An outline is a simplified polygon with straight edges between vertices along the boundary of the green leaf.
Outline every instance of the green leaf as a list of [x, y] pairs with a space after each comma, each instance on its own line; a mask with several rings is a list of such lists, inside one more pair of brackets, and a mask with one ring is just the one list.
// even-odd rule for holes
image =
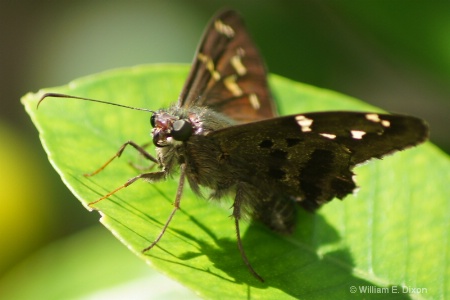
[[[371, 162], [356, 169], [358, 184], [362, 187], [356, 196], [349, 196], [343, 202], [336, 200], [325, 206], [316, 215], [300, 211], [297, 229], [292, 236], [277, 235], [260, 224], [242, 224], [243, 243], [252, 264], [267, 282], [261, 283], [251, 276], [243, 263], [237, 248], [229, 200], [218, 204], [199, 199], [186, 187], [184, 191], [181, 207], [162, 239], [155, 248], [145, 254], [140, 251], [149, 245], [160, 232], [171, 211], [177, 185], [177, 177], [162, 183], [152, 184], [137, 182], [94, 206], [101, 211], [101, 221], [121, 242], [150, 265], [206, 298], [234, 299], [239, 298], [291, 299], [298, 298], [320, 299], [357, 297], [386, 299], [386, 291], [391, 298], [443, 298], [450, 295], [449, 279], [450, 275], [448, 232], [450, 225], [448, 214], [450, 210], [450, 160], [439, 149], [428, 143], [384, 159]], [[175, 65], [153, 65], [111, 71], [76, 80], [66, 86], [46, 89], [36, 94], [27, 94], [22, 101], [38, 130], [50, 161], [66, 184], [84, 205], [95, 200], [123, 184], [138, 172], [127, 163], [148, 164], [131, 148], [99, 174], [86, 179], [82, 174], [94, 171], [116, 153], [120, 145], [130, 139], [141, 145], [149, 141], [150, 126], [148, 113], [70, 99], [46, 99], [36, 111], [36, 104], [43, 92], [57, 92], [109, 101], [156, 110], [174, 103], [187, 75], [188, 67]], [[301, 84], [272, 74], [270, 82], [282, 114], [324, 110], [354, 110], [375, 111], [379, 110], [341, 94]], [[351, 287], [356, 287], [356, 293], [350, 293]], [[403, 294], [405, 288], [422, 290], [409, 290]]]

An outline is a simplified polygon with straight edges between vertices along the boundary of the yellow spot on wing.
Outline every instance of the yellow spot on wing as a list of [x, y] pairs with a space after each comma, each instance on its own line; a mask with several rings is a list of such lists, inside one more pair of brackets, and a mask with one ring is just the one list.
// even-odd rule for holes
[[215, 21], [214, 24], [216, 31], [230, 38], [234, 37], [235, 33], [232, 27], [224, 23], [220, 20], [219, 19]]
[[249, 100], [252, 107], [256, 110], [258, 110], [260, 108], [260, 104], [258, 96], [254, 93], [251, 93], [249, 96]]
[[247, 73], [247, 69], [246, 68], [242, 62], [241, 57], [242, 59], [242, 55], [239, 54], [239, 52], [231, 58], [231, 64], [237, 73], [238, 75], [242, 76], [246, 74]]
[[215, 81], [219, 81], [221, 79], [221, 75], [220, 74], [215, 68], [214, 63], [210, 57], [202, 53], [198, 53], [198, 59], [205, 64], [206, 69], [208, 70]]
[[237, 97], [243, 95], [243, 92], [239, 86], [236, 82], [237, 77], [234, 73], [233, 75], [227, 76], [223, 81], [225, 86], [232, 94], [232, 95]]

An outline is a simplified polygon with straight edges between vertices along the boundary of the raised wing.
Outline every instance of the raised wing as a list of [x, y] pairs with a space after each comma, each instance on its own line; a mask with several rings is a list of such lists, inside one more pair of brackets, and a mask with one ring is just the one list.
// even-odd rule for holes
[[220, 13], [212, 19], [207, 27], [195, 56], [188, 78], [179, 97], [178, 106], [187, 108], [193, 106], [207, 106], [241, 123], [251, 122], [264, 119], [273, 118], [277, 113], [268, 86], [264, 63], [244, 26], [242, 19], [236, 11], [228, 10]]

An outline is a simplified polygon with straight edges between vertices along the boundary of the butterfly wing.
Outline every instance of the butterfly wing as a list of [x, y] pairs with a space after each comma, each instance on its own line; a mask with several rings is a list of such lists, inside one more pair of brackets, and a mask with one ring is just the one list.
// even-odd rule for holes
[[236, 11], [228, 10], [220, 13], [213, 18], [207, 27], [195, 56], [188, 78], [179, 97], [178, 106], [188, 108], [194, 106], [205, 106], [222, 113], [240, 123], [250, 122], [275, 117], [276, 113], [275, 106], [269, 91], [264, 63], [244, 26], [243, 21]]
[[[372, 158], [380, 158], [388, 154], [414, 146], [424, 141], [428, 135], [428, 128], [422, 120], [410, 116], [347, 112], [321, 112], [281, 117], [253, 123], [233, 126], [213, 132], [208, 135], [220, 148], [226, 161], [233, 169], [240, 170], [235, 174], [242, 180], [264, 190], [263, 194], [274, 196], [272, 191], [280, 191], [285, 197], [297, 200], [302, 206], [313, 210], [336, 197], [342, 199], [356, 188], [351, 170], [355, 166]], [[274, 207], [267, 207], [268, 211]], [[259, 209], [264, 209], [264, 204]]]

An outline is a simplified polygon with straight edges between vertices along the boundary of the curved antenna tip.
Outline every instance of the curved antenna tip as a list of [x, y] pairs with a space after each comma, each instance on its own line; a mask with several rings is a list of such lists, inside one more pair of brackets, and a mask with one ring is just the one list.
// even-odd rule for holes
[[48, 93], [43, 94], [37, 104], [36, 108], [38, 109], [41, 103], [45, 98], [49, 97], [62, 98], [66, 98], [75, 99], [94, 102], [111, 105], [120, 107], [125, 108], [136, 110], [144, 111], [148, 112], [155, 113], [155, 111], [144, 108], [134, 107], [120, 104], [111, 102], [94, 99], [63, 94], [59, 93], [48, 92]]

